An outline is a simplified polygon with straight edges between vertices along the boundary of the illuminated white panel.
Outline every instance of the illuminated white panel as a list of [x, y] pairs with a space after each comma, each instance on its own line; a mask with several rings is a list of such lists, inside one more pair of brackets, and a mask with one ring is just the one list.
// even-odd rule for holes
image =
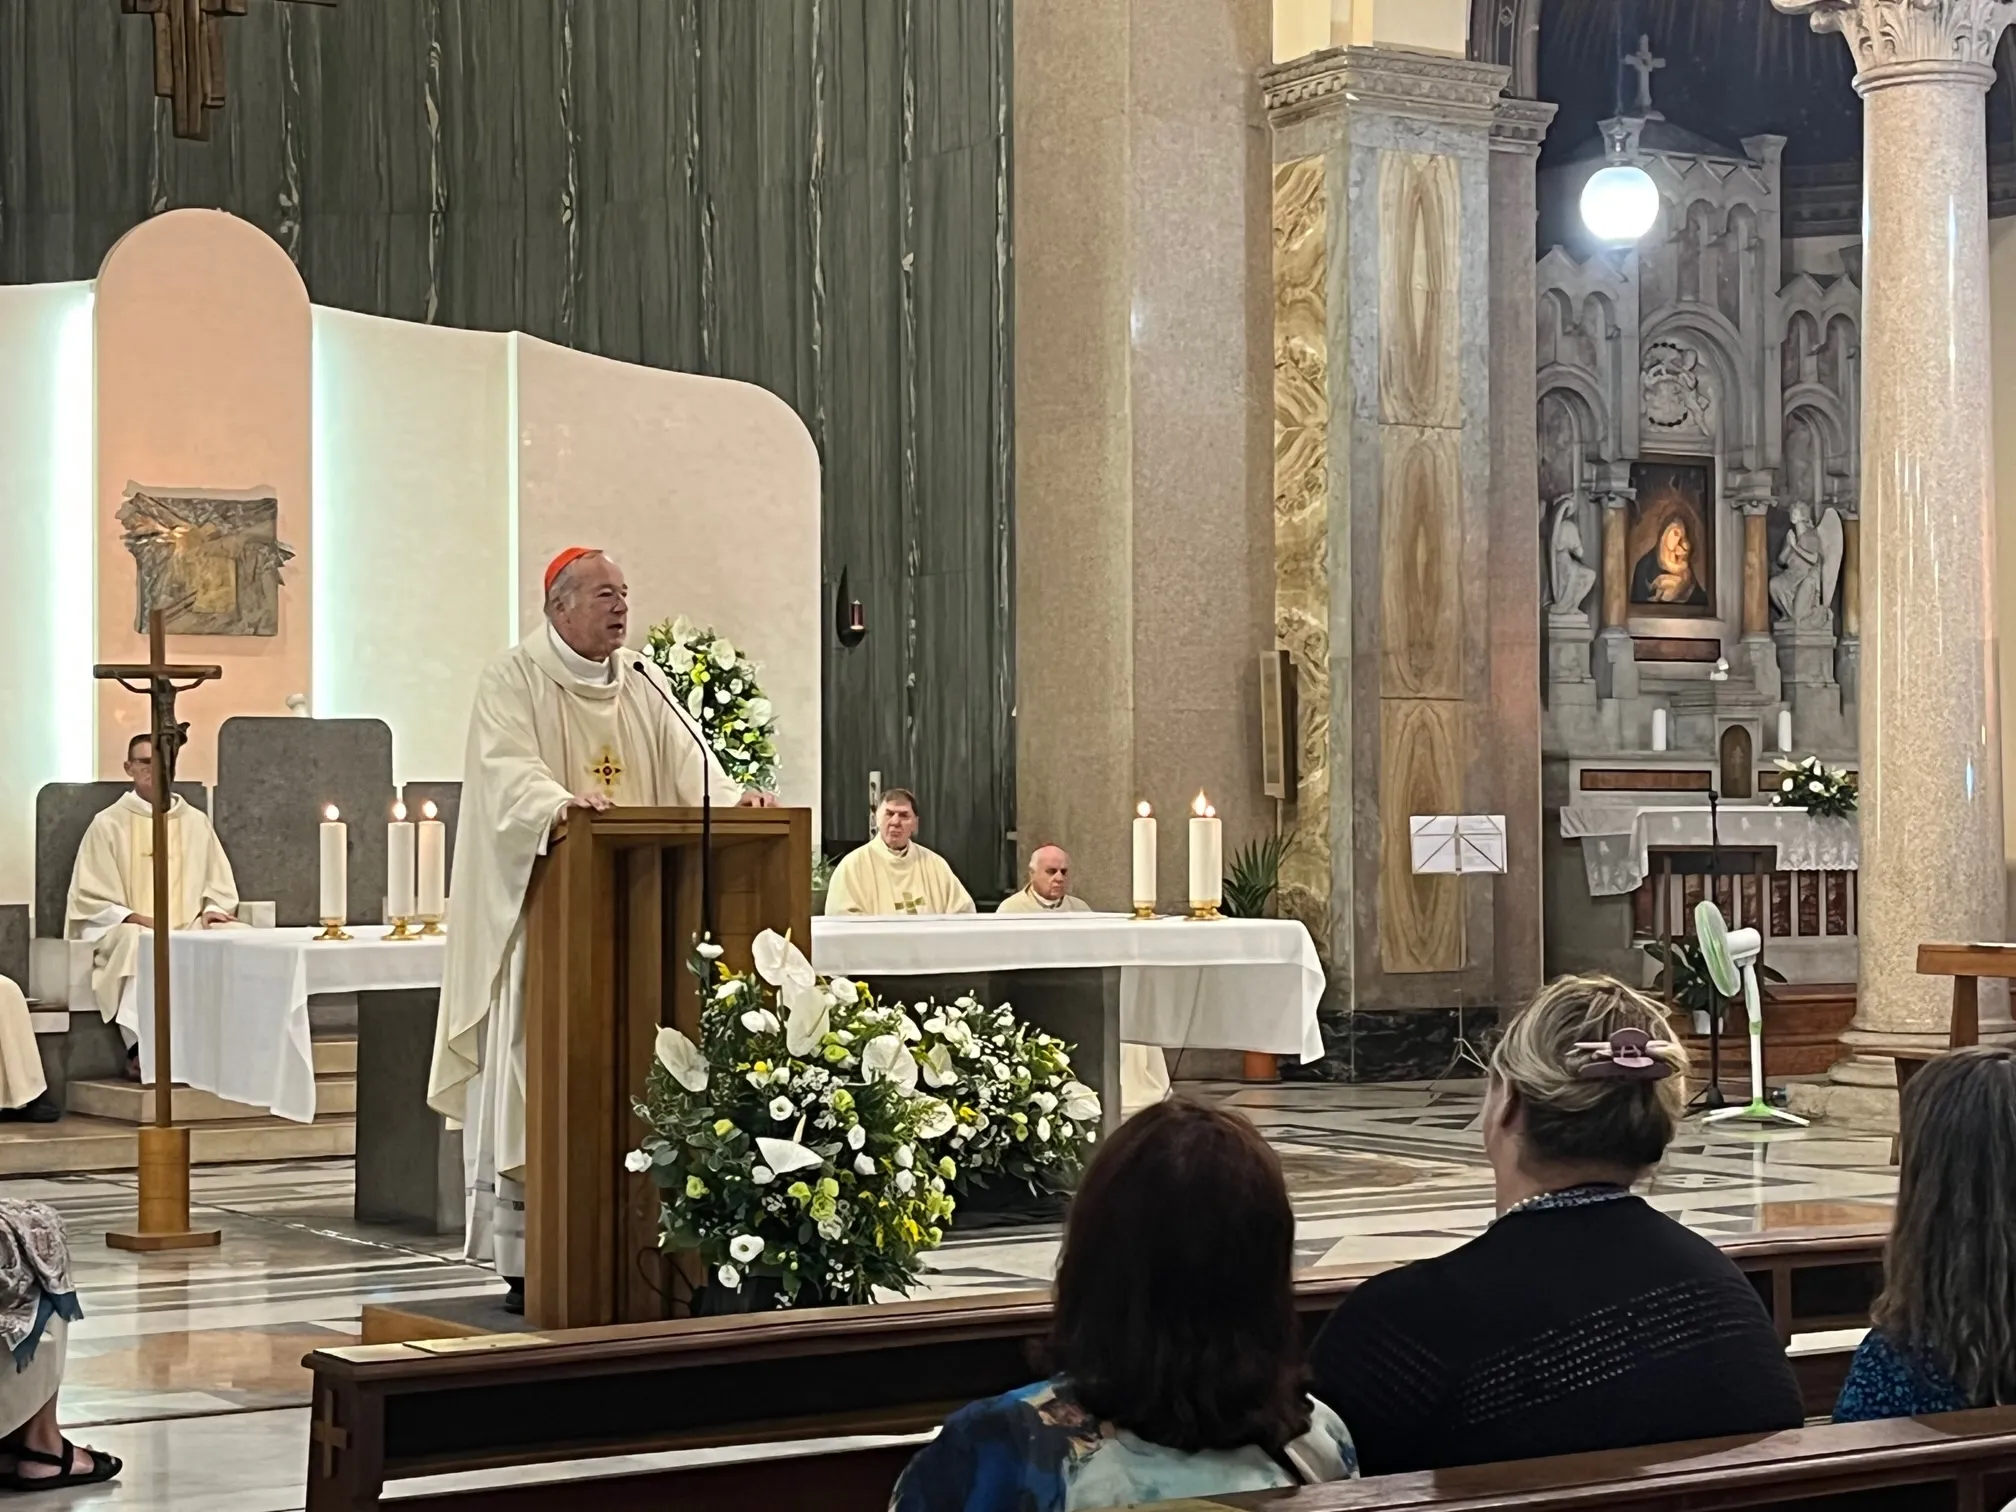
[[0, 286], [0, 542], [0, 710], [5, 710], [6, 734], [0, 741], [0, 903], [31, 898], [35, 793], [47, 782], [92, 778], [96, 699], [90, 671], [95, 657], [95, 561], [92, 513], [95, 447], [91, 284]]
[[378, 717], [392, 726], [399, 781], [460, 778], [469, 709], [480, 668], [513, 640], [510, 361], [509, 337], [412, 324], [318, 307], [314, 310], [315, 628], [315, 712], [321, 717]]

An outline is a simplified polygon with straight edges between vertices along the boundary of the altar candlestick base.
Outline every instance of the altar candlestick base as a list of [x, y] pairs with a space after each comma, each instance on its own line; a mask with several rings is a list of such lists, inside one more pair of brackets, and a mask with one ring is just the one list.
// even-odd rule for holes
[[336, 919], [323, 919], [324, 928], [321, 933], [313, 937], [313, 942], [338, 941], [348, 941], [354, 938], [343, 927], [344, 920]]
[[1142, 921], [1154, 920], [1157, 916], [1156, 906], [1151, 903], [1146, 904], [1138, 903], [1134, 905], [1132, 916], [1135, 920]]
[[411, 941], [421, 938], [421, 933], [412, 928], [413, 920], [405, 918], [397, 918], [392, 921], [392, 928], [384, 938], [389, 941]]
[[419, 933], [419, 937], [426, 938], [437, 938], [445, 936], [446, 932], [439, 917], [423, 917], [421, 921], [423, 926]]
[[1222, 918], [1223, 916], [1217, 903], [1207, 903], [1203, 904], [1193, 903], [1190, 908], [1187, 917], [1193, 920], [1210, 920]]
[[179, 1127], [151, 1125], [138, 1129], [139, 1222], [134, 1230], [107, 1232], [107, 1246], [124, 1251], [147, 1252], [215, 1246], [221, 1242], [221, 1232], [216, 1229], [194, 1230], [190, 1225], [190, 1157], [189, 1130]]

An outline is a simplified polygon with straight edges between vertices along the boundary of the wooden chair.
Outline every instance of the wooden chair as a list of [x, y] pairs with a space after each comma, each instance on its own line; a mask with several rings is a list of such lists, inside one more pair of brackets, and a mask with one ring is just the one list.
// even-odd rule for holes
[[[1947, 1045], [1941, 1049], [1905, 1049], [1882, 1052], [1893, 1057], [1899, 1096], [1922, 1065], [1951, 1050], [1979, 1044], [1979, 981], [1982, 977], [2016, 979], [2016, 944], [1920, 944], [1916, 967], [1918, 974], [1953, 977], [1954, 985]], [[1891, 1163], [1898, 1163], [1901, 1157], [1901, 1133], [1892, 1140]]]

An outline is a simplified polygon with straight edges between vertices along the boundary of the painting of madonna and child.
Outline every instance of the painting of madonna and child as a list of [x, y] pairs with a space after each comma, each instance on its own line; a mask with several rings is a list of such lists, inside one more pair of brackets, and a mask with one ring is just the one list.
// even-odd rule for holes
[[1634, 463], [1631, 476], [1636, 495], [1627, 512], [1627, 555], [1631, 565], [1629, 606], [1664, 614], [1709, 616], [1715, 612], [1715, 559], [1712, 500], [1713, 464], [1654, 461]]

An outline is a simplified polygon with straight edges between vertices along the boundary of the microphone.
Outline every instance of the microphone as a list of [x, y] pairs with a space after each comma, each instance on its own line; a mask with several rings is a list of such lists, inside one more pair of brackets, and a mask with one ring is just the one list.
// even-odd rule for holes
[[696, 744], [700, 755], [703, 793], [702, 814], [701, 901], [701, 940], [713, 941], [715, 930], [715, 908], [711, 827], [711, 781], [712, 753], [702, 733], [656, 681], [649, 676], [643, 659], [639, 657], [632, 664], [632, 670], [664, 703], [678, 724]]

